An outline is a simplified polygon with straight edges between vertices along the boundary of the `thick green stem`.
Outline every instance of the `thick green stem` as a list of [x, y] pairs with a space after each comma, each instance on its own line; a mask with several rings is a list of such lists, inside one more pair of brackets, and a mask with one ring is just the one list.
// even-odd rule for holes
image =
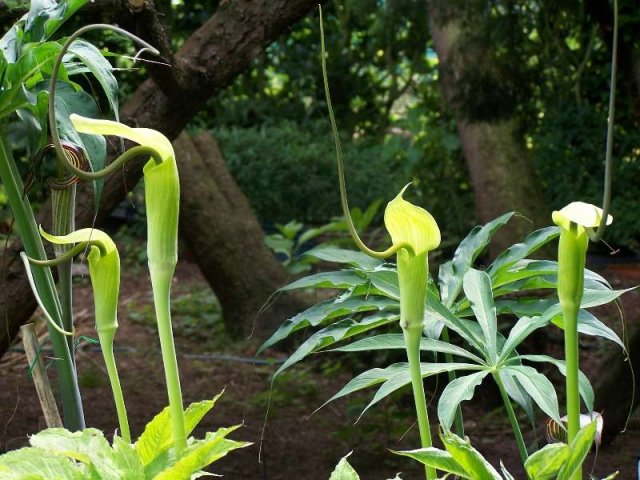
[[110, 330], [105, 332], [98, 332], [99, 338], [104, 360], [106, 367], [114, 398], [121, 435], [125, 442], [131, 443], [131, 437], [127, 414], [123, 394], [115, 361], [113, 349], [115, 330]]
[[[459, 437], [464, 437], [464, 422], [461, 407], [459, 404], [456, 409], [454, 420], [454, 424], [455, 432]], [[448, 328], [444, 325], [441, 335], [444, 342], [450, 343]], [[448, 372], [449, 383], [456, 380], [457, 376], [455, 371], [452, 370]], [[450, 353], [444, 353], [446, 363], [451, 364], [455, 361], [453, 357]]]
[[509, 399], [502, 381], [498, 372], [493, 373], [493, 377], [499, 389], [506, 409], [510, 420], [516, 441], [523, 464], [528, 459], [528, 454], [525, 442], [516, 416], [510, 399]]
[[[563, 311], [565, 350], [566, 376], [566, 399], [568, 423], [568, 443], [570, 444], [574, 440], [580, 429], [580, 404], [579, 385], [578, 381], [579, 375], [579, 359], [578, 342], [577, 321], [579, 309], [576, 305], [563, 305]], [[572, 480], [582, 480], [582, 468], [580, 467], [572, 477]]]
[[[4, 136], [4, 132], [0, 131], [0, 176], [22, 240], [24, 248], [28, 256], [42, 261], [46, 256], [32, 209], [28, 200], [23, 194], [23, 187], [22, 182]], [[82, 404], [75, 369], [65, 336], [57, 332], [53, 328], [49, 328], [49, 334], [56, 359], [55, 364], [58, 371], [65, 427], [71, 430], [79, 430], [85, 428]], [[58, 325], [62, 326], [60, 302], [56, 292], [53, 277], [49, 268], [34, 269], [33, 275], [44, 306]]]
[[[52, 188], [51, 192], [52, 202], [52, 234], [58, 236], [63, 236], [75, 231], [75, 208], [76, 184], [72, 184], [63, 189]], [[73, 331], [74, 320], [73, 322], [72, 272], [73, 260], [60, 264], [57, 268], [58, 272], [58, 290], [60, 295], [60, 299], [62, 312], [62, 322], [64, 330], [69, 331]], [[54, 253], [56, 257], [63, 255], [72, 248], [70, 245], [64, 245], [54, 244]], [[70, 335], [67, 340], [71, 358], [75, 365], [74, 339]]]
[[[432, 446], [432, 441], [425, 394], [421, 370], [420, 359], [420, 344], [422, 333], [422, 328], [413, 326], [403, 329], [404, 338], [411, 378], [412, 385], [417, 418], [422, 448], [427, 448]], [[431, 467], [426, 467], [425, 472], [427, 480], [432, 480], [436, 479], [436, 471]]]
[[172, 329], [170, 306], [170, 290], [175, 264], [164, 264], [156, 265], [150, 262], [149, 267], [152, 284], [155, 308], [166, 380], [172, 427], [174, 446], [177, 452], [183, 451], [186, 446], [186, 434], [181, 390], [176, 353]]

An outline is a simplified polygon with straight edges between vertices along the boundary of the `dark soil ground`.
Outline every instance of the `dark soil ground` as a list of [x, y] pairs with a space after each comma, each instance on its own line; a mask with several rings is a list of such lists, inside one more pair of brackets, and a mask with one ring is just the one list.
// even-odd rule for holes
[[[353, 450], [350, 460], [364, 480], [382, 480], [393, 478], [399, 471], [404, 480], [420, 478], [420, 469], [409, 460], [395, 457], [388, 449], [410, 449], [418, 446], [416, 429], [412, 425], [412, 405], [409, 396], [396, 396], [371, 410], [354, 426], [354, 421], [368, 400], [367, 395], [336, 402], [311, 415], [314, 410], [348, 381], [351, 370], [360, 371], [367, 366], [363, 363], [344, 363], [344, 357], [326, 354], [292, 369], [278, 380], [270, 397], [270, 380], [276, 363], [286, 357], [283, 353], [269, 352], [256, 360], [254, 353], [262, 338], [232, 343], [221, 332], [206, 284], [195, 266], [185, 262], [180, 265], [174, 287], [174, 303], [187, 312], [176, 321], [176, 334], [185, 403], [211, 398], [225, 388], [224, 396], [205, 420], [198, 434], [223, 426], [243, 424], [231, 437], [253, 442], [254, 446], [234, 452], [214, 465], [213, 471], [230, 479], [309, 480], [327, 480], [334, 466], [342, 456]], [[142, 426], [167, 404], [157, 338], [150, 317], [150, 293], [144, 268], [123, 277], [121, 292], [120, 327], [117, 339], [117, 357], [134, 437], [140, 434]], [[26, 374], [26, 360], [20, 351], [13, 351], [4, 356], [0, 364], [0, 452], [27, 445], [29, 436], [45, 426], [33, 386]], [[466, 431], [475, 446], [496, 466], [502, 461], [517, 479], [524, 478], [512, 434], [495, 392], [488, 388], [478, 392], [476, 400], [465, 407]], [[115, 412], [100, 352], [92, 344], [83, 344], [76, 355], [88, 425], [112, 433], [117, 427]], [[612, 445], [600, 449], [593, 473], [600, 477], [620, 469], [620, 479], [635, 479], [640, 448], [640, 424], [636, 414], [626, 432], [619, 435]], [[92, 322], [93, 303], [88, 280], [79, 279], [74, 300], [80, 334], [95, 338]], [[602, 370], [601, 361], [607, 353], [602, 343], [589, 344], [581, 364], [593, 380]], [[632, 292], [624, 298], [627, 325], [638, 326], [640, 306], [640, 295]], [[610, 272], [616, 287], [640, 283], [638, 266], [622, 273]], [[266, 428], [264, 423], [269, 397], [271, 405]], [[551, 338], [552, 348], [559, 351], [559, 342]], [[594, 461], [590, 458], [585, 471], [590, 471]], [[534, 440], [531, 432], [527, 441]]]

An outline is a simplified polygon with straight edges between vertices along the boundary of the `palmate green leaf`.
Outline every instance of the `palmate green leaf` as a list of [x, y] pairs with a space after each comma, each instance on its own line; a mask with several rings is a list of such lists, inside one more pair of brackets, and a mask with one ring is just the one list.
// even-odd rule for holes
[[437, 448], [431, 447], [427, 448], [405, 451], [391, 451], [395, 454], [408, 457], [416, 460], [426, 466], [431, 467], [443, 472], [454, 475], [463, 479], [472, 479], [471, 474], [464, 469], [454, 458], [449, 452]]
[[[582, 371], [578, 371], [578, 381], [580, 394], [587, 408], [590, 412], [593, 411], [594, 405], [594, 399], [595, 397], [593, 388], [587, 376]], [[561, 374], [566, 376], [566, 367], [565, 362], [546, 355], [521, 355], [517, 358], [524, 361], [539, 362], [544, 362], [552, 364], [559, 370]]]
[[306, 288], [321, 288], [346, 289], [362, 285], [367, 283], [367, 279], [360, 275], [355, 270], [342, 270], [330, 272], [322, 272], [301, 278], [279, 289], [281, 291], [287, 291]]
[[439, 274], [440, 293], [445, 306], [451, 307], [456, 299], [461, 290], [464, 275], [473, 264], [478, 255], [484, 250], [497, 230], [506, 224], [513, 215], [513, 212], [503, 215], [484, 225], [474, 227], [457, 248], [453, 259], [440, 267]]
[[304, 255], [312, 256], [317, 259], [340, 264], [348, 264], [352, 266], [357, 267], [363, 270], [373, 270], [383, 264], [383, 262], [367, 255], [363, 252], [345, 249], [329, 245], [322, 245], [305, 252]]
[[331, 474], [329, 480], [360, 480], [360, 478], [355, 470], [348, 462], [347, 459], [351, 454], [351, 452], [343, 457], [339, 462]]
[[561, 443], [553, 443], [546, 446], [529, 456], [525, 463], [525, 469], [528, 475], [531, 480], [555, 480], [559, 471], [567, 460], [570, 454], [568, 445]]
[[532, 367], [515, 365], [506, 367], [502, 370], [508, 372], [513, 375], [542, 411], [555, 421], [560, 423], [560, 419], [558, 401], [556, 393], [552, 383], [542, 374]]
[[283, 322], [276, 332], [268, 339], [263, 344], [258, 351], [258, 354], [278, 342], [286, 338], [291, 334], [303, 328], [310, 326], [317, 326], [326, 321], [359, 312], [381, 311], [398, 308], [398, 303], [385, 297], [373, 296], [365, 298], [348, 298], [344, 300], [339, 298], [319, 303]]
[[214, 432], [208, 432], [203, 440], [195, 440], [191, 439], [187, 447], [174, 464], [163, 470], [153, 479], [155, 480], [190, 480], [194, 474], [223, 457], [233, 450], [249, 446], [252, 443], [246, 442], [240, 442], [227, 439], [226, 436], [241, 426], [240, 425], [228, 428], [221, 428]]
[[[334, 349], [334, 351], [349, 352], [369, 351], [378, 350], [405, 349], [406, 346], [403, 334], [383, 334], [375, 336], [369, 337], [359, 340], [347, 345]], [[443, 341], [422, 337], [420, 344], [420, 350], [429, 352], [449, 353], [453, 355], [463, 357], [482, 365], [482, 359], [461, 347]]]
[[[338, 392], [317, 409], [319, 409], [325, 406], [329, 403], [340, 398], [358, 391], [380, 384], [382, 384], [372, 399], [362, 412], [360, 416], [375, 404], [397, 390], [411, 383], [411, 378], [409, 368], [407, 362], [400, 362], [388, 366], [384, 368], [375, 368], [364, 372], [355, 377], [350, 381]], [[477, 370], [481, 368], [474, 364], [458, 363], [421, 363], [421, 375], [425, 377], [456, 370]]]
[[510, 331], [506, 341], [501, 350], [500, 355], [500, 361], [505, 361], [522, 342], [532, 333], [536, 330], [545, 326], [549, 323], [548, 319], [540, 317], [534, 317], [532, 318], [524, 316], [519, 319]]
[[473, 480], [501, 480], [500, 474], [486, 460], [476, 449], [472, 447], [469, 441], [461, 438], [451, 432], [448, 431], [440, 436], [446, 449], [457, 463], [466, 471], [469, 472], [470, 476]]
[[489, 357], [493, 362], [497, 361], [498, 356], [497, 341], [497, 323], [496, 310], [493, 299], [491, 281], [488, 275], [484, 272], [470, 268], [465, 275], [463, 281], [463, 288], [466, 296], [469, 300], [477, 321], [481, 328], [484, 336], [484, 343]]
[[487, 273], [492, 277], [499, 274], [500, 270], [508, 269], [521, 260], [527, 257], [531, 254], [559, 236], [559, 228], [554, 226], [541, 229], [533, 232], [526, 237], [523, 242], [512, 246], [498, 256], [487, 270]]
[[438, 417], [441, 425], [447, 430], [451, 428], [457, 409], [461, 402], [469, 400], [473, 397], [474, 393], [476, 387], [481, 384], [485, 377], [490, 373], [487, 369], [482, 371], [459, 377], [448, 383], [441, 395], [438, 405]]
[[[170, 417], [169, 407], [166, 407], [147, 424], [142, 434], [136, 442], [135, 447], [137, 455], [145, 466], [149, 465], [153, 460], [171, 447], [172, 443], [172, 431]], [[185, 432], [187, 436], [191, 433], [201, 420], [213, 407], [222, 394], [222, 392], [210, 400], [192, 403], [184, 412], [185, 418]]]
[[597, 428], [596, 422], [595, 421], [580, 430], [569, 446], [569, 456], [564, 464], [558, 473], [557, 480], [570, 480], [575, 471], [581, 466], [590, 450], [594, 440]]
[[6, 453], [0, 456], [0, 477], [5, 480], [47, 480], [53, 478], [57, 480], [87, 480], [87, 473], [85, 468], [76, 464], [66, 457], [49, 452], [39, 448], [28, 447]]
[[484, 348], [482, 335], [478, 335], [477, 331], [470, 328], [468, 323], [464, 323], [461, 319], [457, 318], [447, 307], [442, 304], [436, 294], [427, 290], [427, 300], [426, 304], [425, 315], [440, 322], [458, 334], [479, 352], [486, 352], [486, 349]]
[[[535, 424], [535, 415], [533, 407], [533, 403], [531, 397], [522, 385], [517, 380], [512, 373], [504, 369], [500, 369], [497, 373], [501, 380], [508, 396], [524, 411], [532, 426]], [[519, 360], [515, 359], [513, 360], [517, 362]]]
[[326, 348], [338, 342], [373, 329], [399, 321], [399, 314], [395, 314], [390, 312], [380, 312], [365, 317], [361, 320], [357, 320], [349, 318], [334, 323], [315, 333], [304, 342], [298, 348], [280, 367], [274, 374], [273, 379], [283, 371], [298, 362], [302, 360], [310, 354]]

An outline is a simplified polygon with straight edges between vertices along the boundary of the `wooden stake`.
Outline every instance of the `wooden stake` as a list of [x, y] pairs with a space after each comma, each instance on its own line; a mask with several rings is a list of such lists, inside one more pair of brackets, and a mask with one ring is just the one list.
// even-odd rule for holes
[[48, 428], [58, 427], [62, 428], [63, 424], [53, 394], [48, 377], [45, 370], [43, 361], [39, 353], [39, 345], [35, 331], [34, 324], [31, 323], [21, 326], [21, 334], [31, 373], [47, 426]]

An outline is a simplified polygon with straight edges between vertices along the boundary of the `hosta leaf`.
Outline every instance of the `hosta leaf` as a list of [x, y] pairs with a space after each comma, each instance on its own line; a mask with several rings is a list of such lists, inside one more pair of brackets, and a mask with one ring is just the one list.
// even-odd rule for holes
[[481, 384], [484, 379], [490, 372], [486, 370], [474, 373], [457, 378], [449, 383], [445, 388], [440, 397], [438, 404], [438, 417], [441, 424], [446, 430], [450, 429], [453, 422], [456, 411], [462, 401], [470, 400], [473, 396], [476, 387]]
[[426, 466], [434, 468], [443, 472], [457, 476], [464, 479], [471, 479], [470, 475], [454, 458], [449, 452], [441, 450], [437, 448], [430, 447], [421, 449], [406, 451], [392, 451], [393, 453], [411, 458], [418, 461]]
[[359, 268], [363, 270], [373, 270], [383, 264], [383, 262], [377, 259], [371, 257], [359, 251], [350, 250], [328, 245], [323, 245], [307, 251], [303, 255], [308, 255], [324, 261], [343, 264], [348, 264]]
[[464, 275], [473, 264], [478, 255], [484, 250], [497, 230], [506, 224], [513, 215], [513, 212], [503, 215], [484, 225], [474, 227], [457, 248], [452, 260], [442, 265], [439, 272], [439, 282], [442, 301], [446, 307], [451, 307], [461, 290]]
[[491, 281], [488, 275], [484, 272], [474, 269], [470, 269], [465, 275], [463, 281], [463, 286], [466, 297], [469, 299], [477, 321], [481, 328], [484, 336], [484, 343], [490, 358], [494, 361], [498, 359], [497, 340], [497, 323], [496, 310], [493, 299]]
[[[590, 412], [593, 411], [594, 405], [594, 390], [588, 378], [582, 371], [577, 372], [579, 376], [578, 378], [580, 394], [587, 408]], [[546, 355], [521, 355], [518, 359], [533, 362], [545, 362], [554, 365], [561, 373], [561, 374], [566, 376], [566, 367], [565, 362]]]
[[351, 452], [341, 459], [334, 470], [331, 474], [329, 480], [360, 480], [360, 478], [355, 470], [348, 462], [347, 459], [351, 454]]
[[509, 366], [503, 369], [512, 374], [529, 394], [534, 402], [551, 418], [557, 422], [560, 421], [558, 401], [554, 387], [547, 378], [532, 367], [524, 366]]
[[468, 472], [473, 480], [502, 480], [499, 474], [476, 449], [472, 447], [469, 441], [461, 438], [451, 432], [447, 432], [440, 437], [446, 449], [464, 470]]
[[218, 460], [233, 450], [249, 446], [252, 443], [235, 441], [224, 438], [230, 433], [240, 427], [238, 426], [227, 428], [221, 428], [215, 432], [208, 432], [203, 440], [191, 440], [189, 444], [174, 464], [160, 472], [157, 476], [153, 477], [156, 480], [190, 480], [192, 475]]
[[325, 348], [343, 340], [373, 329], [399, 321], [399, 315], [387, 312], [379, 312], [365, 317], [361, 320], [355, 320], [350, 318], [341, 320], [315, 333], [304, 342], [298, 348], [280, 367], [274, 374], [274, 378], [287, 368], [300, 361], [310, 354]]
[[581, 429], [569, 446], [569, 456], [557, 476], [557, 480], [570, 480], [573, 475], [582, 464], [592, 446], [595, 436], [597, 427], [596, 422], [592, 422], [592, 423]]
[[331, 272], [322, 272], [301, 278], [281, 288], [280, 291], [286, 291], [304, 288], [325, 288], [346, 289], [367, 283], [367, 279], [362, 277], [352, 270], [342, 270]]
[[[335, 349], [335, 351], [348, 352], [395, 349], [405, 349], [406, 347], [403, 334], [383, 334], [376, 336], [368, 337]], [[464, 357], [480, 364], [482, 363], [482, 359], [471, 353], [461, 347], [442, 341], [423, 337], [420, 344], [420, 350], [430, 352], [449, 353], [453, 355]]]
[[78, 466], [69, 459], [63, 456], [52, 453], [39, 448], [31, 448], [27, 447], [0, 455], [0, 464], [1, 478], [8, 480], [41, 480], [53, 478], [57, 480], [86, 480], [86, 473], [84, 468]]
[[292, 333], [303, 328], [310, 326], [317, 326], [328, 320], [359, 312], [378, 311], [398, 307], [398, 303], [388, 298], [382, 297], [371, 296], [367, 298], [348, 298], [342, 302], [340, 298], [319, 303], [283, 322], [276, 332], [268, 339], [263, 344], [258, 351], [259, 353], [287, 337]]
[[525, 469], [530, 479], [535, 480], [555, 480], [559, 471], [567, 460], [569, 456], [569, 446], [563, 443], [553, 443], [546, 446], [529, 456], [525, 463]]

